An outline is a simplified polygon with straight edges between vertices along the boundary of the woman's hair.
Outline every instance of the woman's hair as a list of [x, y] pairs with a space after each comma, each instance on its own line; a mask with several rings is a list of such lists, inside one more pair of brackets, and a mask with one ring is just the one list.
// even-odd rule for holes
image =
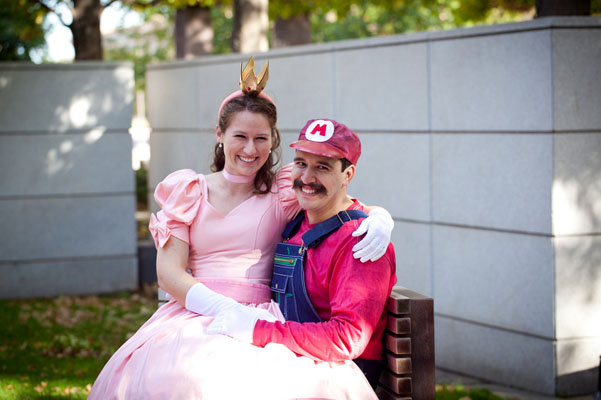
[[[277, 111], [275, 105], [264, 98], [246, 94], [235, 98], [228, 102], [223, 108], [218, 121], [219, 130], [224, 134], [235, 115], [240, 112], [247, 111], [265, 116], [269, 122], [271, 128], [272, 138], [272, 144], [271, 151], [265, 163], [259, 170], [254, 180], [254, 192], [258, 194], [264, 194], [270, 192], [275, 176], [275, 172], [272, 168], [280, 161], [280, 146], [281, 140], [280, 133], [276, 126], [277, 120]], [[225, 163], [225, 156], [223, 147], [219, 147], [219, 143], [216, 143], [214, 149], [214, 156], [210, 171], [217, 172], [223, 170]]]

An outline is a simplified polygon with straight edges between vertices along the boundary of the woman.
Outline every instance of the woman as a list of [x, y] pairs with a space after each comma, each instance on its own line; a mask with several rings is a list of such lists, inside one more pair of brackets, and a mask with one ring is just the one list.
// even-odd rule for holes
[[252, 317], [274, 321], [282, 318], [276, 303], [271, 302], [269, 287], [274, 249], [286, 224], [299, 210], [291, 185], [289, 165], [273, 173], [273, 154], [279, 147], [280, 137], [276, 125], [276, 107], [272, 100], [256, 88], [264, 88], [264, 81], [250, 83], [244, 75], [241, 80], [246, 92], [236, 92], [226, 98], [220, 108], [213, 168], [214, 173], [206, 176], [187, 170], [175, 171], [157, 186], [154, 197], [163, 209], [151, 218], [150, 227], [157, 249], [157, 270], [159, 285], [172, 296], [171, 300], [157, 311], [111, 358], [98, 377], [90, 394], [89, 399], [199, 399], [258, 398], [263, 399], [316, 398], [376, 398], [358, 367], [352, 363], [317, 363], [305, 357], [298, 357], [282, 345], [274, 344], [261, 348], [239, 342], [227, 336], [204, 334], [205, 329], [216, 315], [235, 307], [243, 307]]

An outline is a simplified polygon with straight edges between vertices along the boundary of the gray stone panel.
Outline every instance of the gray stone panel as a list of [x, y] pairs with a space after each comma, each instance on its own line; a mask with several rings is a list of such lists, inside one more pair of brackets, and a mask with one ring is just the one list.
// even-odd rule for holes
[[432, 162], [433, 219], [438, 222], [530, 232], [551, 234], [551, 194], [553, 167], [553, 149], [552, 136], [545, 134], [434, 134], [433, 139], [433, 151]]
[[21, 131], [63, 131], [71, 129], [88, 129], [96, 127], [103, 127], [107, 129], [126, 129], [130, 124], [131, 120], [133, 93], [133, 71], [130, 65], [93, 64], [86, 66], [75, 63], [70, 65], [59, 65], [50, 67], [38, 66], [34, 69], [15, 67], [15, 63], [0, 68], [0, 132]]
[[557, 393], [564, 396], [568, 395], [570, 396], [590, 394], [594, 392], [598, 389], [597, 385], [599, 369], [599, 358], [601, 354], [601, 339], [597, 337], [595, 338], [573, 339], [558, 340], [556, 344], [557, 364]]
[[298, 131], [292, 132], [281, 132], [282, 139], [281, 142], [281, 165], [285, 165], [293, 162], [295, 154], [295, 150], [288, 146], [297, 140], [301, 127]]
[[278, 113], [278, 127], [282, 129], [299, 131], [307, 120], [315, 118], [334, 118], [334, 81], [333, 68], [334, 55], [325, 53], [296, 56], [292, 55], [284, 58], [278, 58], [271, 61], [270, 68], [270, 75], [267, 93], [272, 96], [277, 105]]
[[216, 139], [214, 132], [160, 132], [154, 131], [151, 136], [150, 141], [152, 151], [152, 155], [150, 163], [149, 186], [152, 189], [170, 173], [180, 169], [192, 169], [199, 173], [210, 174], [210, 168], [214, 146]]
[[423, 42], [395, 46], [368, 48], [336, 53], [335, 67], [336, 71], [336, 117], [354, 130], [425, 130], [429, 129], [428, 118], [428, 88], [427, 43]]
[[555, 391], [554, 348], [552, 341], [540, 338], [497, 329], [435, 315], [435, 337], [436, 365], [442, 368], [515, 387], [543, 393], [553, 395]]
[[426, 134], [387, 134], [363, 133], [359, 132], [362, 143], [362, 154], [357, 164], [356, 174], [349, 188], [349, 194], [359, 197], [364, 204], [384, 206], [395, 217], [426, 221], [430, 221], [430, 137]]
[[435, 309], [438, 313], [498, 327], [549, 338], [554, 338], [553, 253], [551, 238], [545, 237], [441, 226], [433, 226], [433, 266]]
[[428, 224], [410, 223], [402, 221], [395, 221], [395, 226], [393, 231], [391, 240], [395, 249], [396, 258], [397, 284], [411, 289], [427, 296], [432, 296], [432, 283], [433, 277], [431, 261], [431, 228]]
[[135, 209], [135, 199], [133, 195], [91, 197], [22, 199], [18, 200], [0, 200], [0, 219], [5, 227], [10, 227], [10, 233], [0, 243], [0, 261], [34, 260], [45, 259], [60, 259], [76, 257], [102, 256], [136, 254]]
[[[153, 129], [162, 128], [177, 128], [190, 129], [198, 126], [198, 114], [202, 107], [199, 100], [202, 93], [198, 93], [198, 75], [195, 67], [183, 67], [173, 68], [151, 69], [147, 72], [147, 112], [150, 124]], [[217, 109], [218, 105], [213, 107]]]
[[554, 29], [553, 34], [553, 70], [554, 126], [555, 130], [601, 130], [601, 29]]
[[49, 261], [33, 263], [18, 263], [0, 264], [0, 272], [3, 278], [0, 282], [0, 298], [20, 298], [50, 296], [92, 294], [133, 289], [137, 287], [137, 261], [134, 255], [129, 257]]
[[82, 134], [40, 135], [28, 134], [19, 134], [0, 135], [0, 179], [1, 183], [0, 196], [11, 196], [84, 193], [121, 192], [134, 192], [134, 177], [131, 168], [131, 136], [125, 132], [121, 134], [105, 133], [95, 130]]
[[549, 30], [541, 30], [495, 35], [480, 36], [436, 41], [432, 42], [430, 59], [431, 77], [432, 125], [433, 130], [504, 131], [550, 131], [552, 127], [553, 113], [551, 79], [551, 34]]
[[601, 338], [601, 235], [591, 236], [560, 237], [554, 239], [555, 261], [555, 279], [556, 337], [560, 339], [594, 337]]
[[553, 214], [553, 231], [554, 235], [601, 233], [601, 132], [581, 134], [554, 134], [554, 171], [552, 216]]

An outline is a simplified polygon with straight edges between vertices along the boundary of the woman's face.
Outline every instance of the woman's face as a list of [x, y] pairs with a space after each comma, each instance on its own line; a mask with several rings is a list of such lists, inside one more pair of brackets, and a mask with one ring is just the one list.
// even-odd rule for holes
[[217, 134], [218, 141], [223, 144], [223, 148], [225, 156], [225, 164], [224, 168], [231, 174], [248, 176], [257, 173], [267, 160], [272, 146], [272, 130], [267, 117], [262, 114], [246, 111], [242, 111], [235, 114], [232, 118], [229, 125], [224, 133], [218, 129]]

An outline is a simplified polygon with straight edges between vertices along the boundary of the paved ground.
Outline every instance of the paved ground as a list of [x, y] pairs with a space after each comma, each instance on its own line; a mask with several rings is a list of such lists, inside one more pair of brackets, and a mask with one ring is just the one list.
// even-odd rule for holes
[[[500, 385], [495, 383], [488, 382], [484, 380], [458, 374], [440, 369], [436, 369], [436, 384], [460, 384], [465, 387], [469, 388], [474, 387], [485, 388], [500, 396], [511, 399], [528, 400], [550, 400], [559, 399], [559, 398], [528, 392], [522, 390]], [[573, 397], [569, 400], [593, 400], [593, 396], [587, 396]]]

